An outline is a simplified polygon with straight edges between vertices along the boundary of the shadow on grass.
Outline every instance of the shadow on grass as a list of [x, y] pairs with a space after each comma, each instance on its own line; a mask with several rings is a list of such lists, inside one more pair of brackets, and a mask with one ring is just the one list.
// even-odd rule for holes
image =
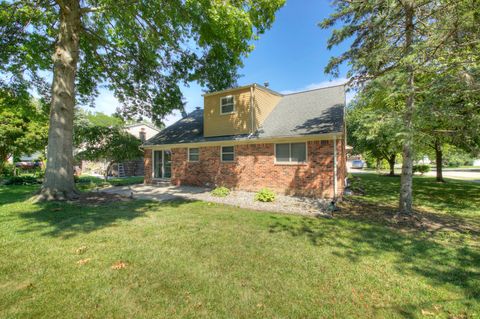
[[400, 232], [372, 222], [353, 221], [339, 218], [332, 220], [307, 218], [273, 217], [273, 222], [270, 226], [270, 233], [286, 232], [294, 237], [306, 237], [314, 246], [331, 248], [334, 255], [347, 259], [355, 263], [366, 257], [371, 257], [379, 259], [386, 258], [394, 258], [393, 262], [400, 273], [407, 275], [412, 273], [420, 275], [432, 282], [432, 284], [453, 285], [461, 289], [467, 299], [473, 299], [480, 298], [480, 252], [478, 247], [466, 245], [455, 246], [443, 244], [416, 236], [404, 234]]
[[[480, 215], [480, 184], [478, 183], [447, 179], [445, 184], [436, 182], [435, 178], [427, 177], [415, 176], [413, 180], [413, 189], [414, 205], [419, 206], [428, 207], [446, 213], [452, 213], [458, 215], [464, 213], [471, 214], [477, 208], [478, 213], [475, 215]], [[380, 202], [392, 202], [397, 203], [400, 186], [400, 179], [374, 174], [364, 174], [353, 174], [355, 178], [359, 179], [365, 191], [365, 198]]]
[[41, 203], [37, 204], [37, 210], [20, 214], [20, 217], [30, 222], [26, 228], [19, 230], [20, 233], [33, 232], [38, 232], [44, 236], [60, 237], [66, 239], [81, 234], [88, 233], [108, 227], [114, 226], [119, 223], [133, 220], [137, 218], [144, 217], [147, 211], [158, 211], [177, 207], [189, 202], [180, 200], [175, 200], [163, 202], [155, 202], [143, 200], [130, 200], [121, 202], [107, 203], [96, 205], [83, 205], [72, 203], [52, 202], [54, 203]]

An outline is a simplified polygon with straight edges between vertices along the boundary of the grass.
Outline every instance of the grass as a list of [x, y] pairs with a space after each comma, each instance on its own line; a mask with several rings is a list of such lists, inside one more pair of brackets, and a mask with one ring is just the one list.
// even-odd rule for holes
[[[413, 187], [414, 205], [418, 208], [432, 212], [475, 218], [479, 218], [480, 212], [480, 183], [475, 183], [452, 179], [446, 179], [446, 183], [440, 183], [436, 182], [434, 177], [414, 176], [413, 181]], [[361, 173], [363, 174], [352, 174], [360, 183], [360, 187], [364, 188], [365, 192], [365, 196], [361, 196], [360, 199], [371, 203], [379, 203], [397, 205], [399, 191], [400, 189], [400, 176], [391, 177], [384, 175]]]
[[106, 181], [102, 178], [95, 177], [93, 176], [83, 175], [78, 178], [78, 180], [76, 184], [78, 189], [85, 191], [91, 190], [97, 188], [101, 188], [111, 186], [124, 186], [136, 184], [140, 184], [144, 182], [144, 177], [142, 176], [127, 177], [119, 178], [110, 178]]
[[[257, 212], [210, 203], [177, 201], [164, 203], [144, 201], [113, 202], [107, 205], [83, 206], [73, 203], [33, 203], [28, 199], [35, 186], [0, 187], [0, 317], [11, 318], [51, 317], [128, 318], [427, 318], [478, 318], [480, 314], [480, 252], [478, 247], [464, 242], [450, 242], [406, 232], [376, 222], [347, 218], [321, 219]], [[368, 191], [362, 200], [374, 202], [395, 200], [387, 189], [396, 190], [396, 178], [361, 175], [362, 184]], [[417, 204], [449, 214], [446, 198], [439, 204], [440, 194], [449, 193], [438, 185], [429, 186], [426, 179], [415, 178], [416, 188], [433, 187], [417, 191]], [[476, 210], [467, 206], [478, 203], [466, 193], [477, 191], [470, 183], [451, 183], [457, 198], [453, 202], [457, 214], [470, 217]]]

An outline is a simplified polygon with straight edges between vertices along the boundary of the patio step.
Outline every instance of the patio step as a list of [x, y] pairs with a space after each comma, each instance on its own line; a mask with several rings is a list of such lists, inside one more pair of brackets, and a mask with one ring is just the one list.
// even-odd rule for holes
[[172, 183], [168, 180], [155, 180], [151, 182], [151, 185], [158, 186], [170, 186], [171, 184]]

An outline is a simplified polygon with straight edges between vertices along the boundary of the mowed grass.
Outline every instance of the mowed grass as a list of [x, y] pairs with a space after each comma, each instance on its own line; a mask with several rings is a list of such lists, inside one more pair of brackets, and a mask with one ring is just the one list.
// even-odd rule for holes
[[404, 232], [372, 222], [344, 218], [324, 219], [256, 212], [232, 207], [201, 202], [178, 202], [160, 203], [144, 201], [117, 202], [106, 205], [82, 207], [75, 204], [57, 203], [35, 204], [27, 199], [36, 188], [32, 186], [0, 187], [0, 317], [11, 318], [326, 318], [478, 318], [480, 313], [480, 252], [477, 246], [459, 242], [452, 243]]
[[[413, 183], [413, 187], [414, 207], [427, 210], [431, 212], [455, 215], [461, 217], [472, 217], [480, 220], [480, 183], [450, 179], [446, 179], [446, 183], [439, 183], [432, 177], [414, 176]], [[380, 175], [373, 173], [352, 174], [353, 176], [360, 179], [359, 185], [364, 189], [365, 195], [358, 198], [372, 203], [397, 205], [400, 186], [400, 176], [391, 177], [386, 175]]]

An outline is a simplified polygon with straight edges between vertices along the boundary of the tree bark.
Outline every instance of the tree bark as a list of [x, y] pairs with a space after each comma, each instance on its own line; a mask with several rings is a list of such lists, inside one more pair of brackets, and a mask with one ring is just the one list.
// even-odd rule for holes
[[394, 176], [395, 174], [394, 168], [396, 159], [396, 154], [392, 154], [388, 159], [389, 166], [390, 170], [389, 174], [390, 176]]
[[115, 162], [111, 161], [113, 162], [110, 162], [108, 163], [105, 171], [104, 178], [105, 182], [109, 181], [108, 180], [108, 174], [111, 168]]
[[435, 146], [436, 166], [436, 178], [437, 182], [444, 182], [443, 177], [443, 154], [442, 147], [441, 143], [437, 140], [435, 142]]
[[[401, 182], [399, 204], [399, 214], [412, 214], [412, 209], [413, 197], [412, 193], [413, 177], [413, 149], [412, 145], [413, 141], [413, 123], [412, 123], [414, 108], [415, 93], [414, 80], [414, 69], [412, 63], [414, 63], [409, 61], [406, 67], [407, 83], [406, 107], [403, 120], [406, 134], [402, 150], [403, 161], [402, 165]], [[412, 49], [414, 30], [414, 26], [413, 22], [414, 18], [414, 9], [412, 4], [407, 1], [405, 5], [406, 16], [405, 19], [405, 55], [409, 55]]]
[[80, 5], [79, 0], [58, 0], [60, 7], [60, 18], [59, 33], [53, 56], [54, 70], [52, 86], [52, 94], [48, 140], [46, 173], [40, 196], [42, 200], [62, 200], [75, 197], [77, 193], [74, 181], [73, 158], [73, 123], [75, 100], [75, 79], [79, 54], [79, 35], [81, 23], [80, 18]]

